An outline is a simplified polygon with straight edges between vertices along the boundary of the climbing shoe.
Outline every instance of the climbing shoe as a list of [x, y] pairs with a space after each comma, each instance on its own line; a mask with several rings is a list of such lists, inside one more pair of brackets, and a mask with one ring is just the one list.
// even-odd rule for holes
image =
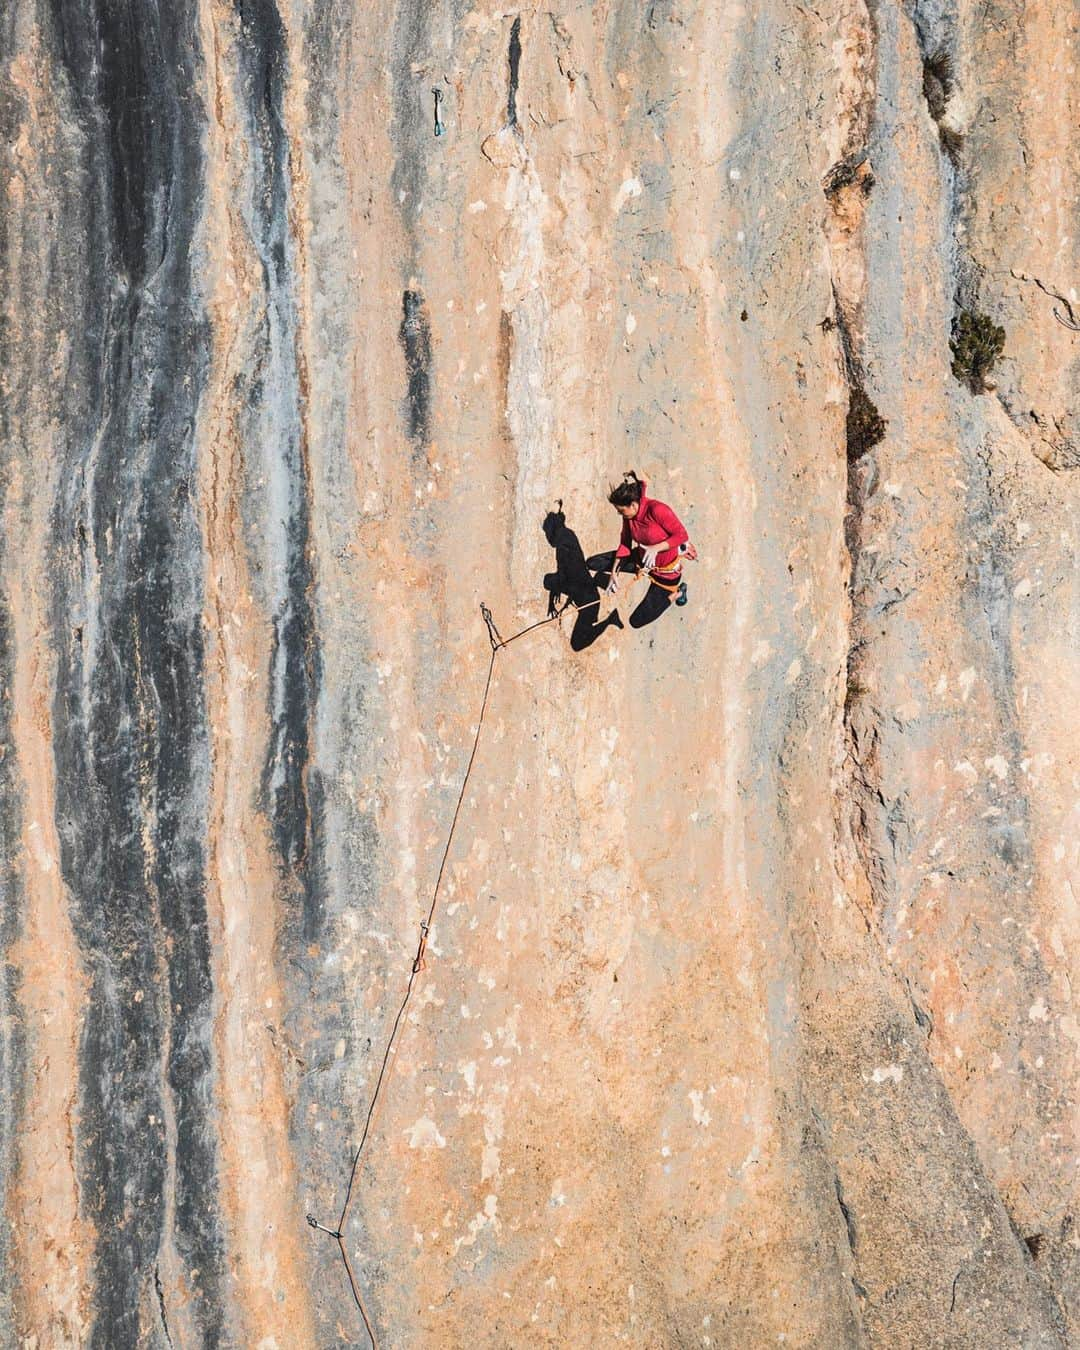
[[685, 606], [688, 602], [687, 585], [684, 580], [679, 583], [678, 592], [675, 601], [676, 606]]

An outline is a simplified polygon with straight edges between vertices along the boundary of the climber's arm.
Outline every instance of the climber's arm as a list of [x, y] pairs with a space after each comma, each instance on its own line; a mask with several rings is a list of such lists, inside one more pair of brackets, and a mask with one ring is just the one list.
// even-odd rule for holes
[[608, 594], [616, 594], [618, 587], [618, 571], [620, 562], [631, 554], [632, 548], [632, 539], [628, 521], [624, 517], [622, 525], [619, 544], [614, 555], [610, 577], [606, 590]]

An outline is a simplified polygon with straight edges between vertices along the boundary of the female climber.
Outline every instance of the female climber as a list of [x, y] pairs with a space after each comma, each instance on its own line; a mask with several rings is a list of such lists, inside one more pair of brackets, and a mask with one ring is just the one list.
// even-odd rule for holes
[[624, 474], [623, 481], [610, 492], [608, 499], [622, 518], [621, 542], [615, 551], [597, 555], [588, 560], [587, 566], [611, 596], [617, 593], [619, 571], [647, 572], [651, 583], [648, 592], [629, 619], [632, 627], [641, 627], [659, 617], [673, 601], [679, 606], [687, 604], [687, 586], [681, 576], [683, 560], [696, 558], [696, 552], [689, 542], [687, 530], [669, 506], [646, 495], [646, 482], [632, 470]]

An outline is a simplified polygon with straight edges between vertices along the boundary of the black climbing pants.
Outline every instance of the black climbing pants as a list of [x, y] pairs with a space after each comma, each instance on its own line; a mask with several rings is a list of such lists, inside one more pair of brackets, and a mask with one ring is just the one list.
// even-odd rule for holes
[[[629, 620], [631, 628], [641, 628], [655, 621], [671, 606], [673, 595], [650, 581], [646, 594], [631, 614]], [[615, 550], [588, 557], [586, 564], [598, 587], [605, 588], [610, 580], [615, 561]], [[640, 564], [640, 552], [636, 550], [630, 556], [619, 560], [618, 572], [636, 572]]]

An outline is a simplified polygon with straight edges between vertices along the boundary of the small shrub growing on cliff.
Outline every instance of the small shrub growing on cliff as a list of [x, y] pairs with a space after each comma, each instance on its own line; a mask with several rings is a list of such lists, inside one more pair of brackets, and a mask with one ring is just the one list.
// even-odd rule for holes
[[939, 126], [939, 137], [942, 145], [946, 152], [954, 162], [958, 159], [963, 143], [963, 135], [943, 121]]
[[957, 380], [968, 387], [973, 394], [980, 394], [988, 391], [987, 375], [1004, 349], [1005, 331], [988, 316], [971, 309], [961, 309], [954, 320], [950, 349], [953, 353], [952, 372]]
[[887, 423], [880, 415], [876, 407], [860, 385], [854, 385], [851, 389], [846, 421], [847, 457], [849, 462], [854, 462], [882, 440], [885, 434]]
[[954, 86], [954, 69], [951, 54], [944, 48], [940, 48], [923, 60], [923, 93], [930, 113], [935, 122], [939, 122], [943, 116]]
[[959, 131], [950, 125], [947, 119], [947, 108], [955, 86], [954, 68], [952, 57], [946, 49], [940, 48], [923, 60], [923, 93], [930, 114], [938, 128], [941, 144], [946, 152], [955, 163], [961, 149], [963, 138]]
[[875, 184], [874, 176], [865, 153], [841, 159], [829, 169], [822, 181], [823, 190], [827, 198], [832, 198], [848, 187], [854, 185], [867, 197]]

